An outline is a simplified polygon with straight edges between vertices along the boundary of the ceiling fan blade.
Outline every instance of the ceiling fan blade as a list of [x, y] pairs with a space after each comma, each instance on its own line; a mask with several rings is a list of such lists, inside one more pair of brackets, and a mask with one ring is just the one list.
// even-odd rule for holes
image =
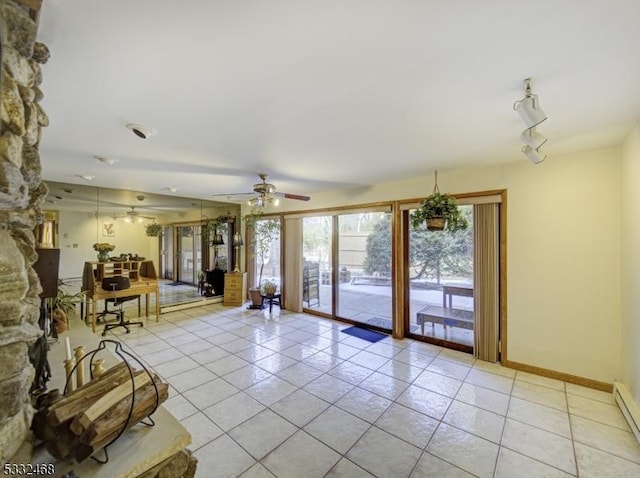
[[257, 194], [254, 192], [245, 192], [243, 193], [235, 193], [219, 194], [215, 194], [211, 195], [214, 197], [218, 197], [237, 196], [247, 196], [252, 195], [250, 196]]
[[292, 199], [304, 201], [309, 201], [310, 197], [309, 196], [293, 194], [289, 193], [276, 192], [271, 194], [279, 197], [283, 197], [288, 199]]

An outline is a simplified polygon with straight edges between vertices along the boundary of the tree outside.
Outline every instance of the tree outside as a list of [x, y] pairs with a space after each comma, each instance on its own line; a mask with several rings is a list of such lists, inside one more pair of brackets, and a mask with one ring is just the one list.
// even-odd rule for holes
[[[424, 226], [418, 229], [410, 228], [409, 279], [413, 281], [432, 281], [439, 285], [445, 276], [458, 278], [471, 279], [473, 271], [472, 256], [472, 206], [460, 206], [461, 212], [471, 225], [468, 229], [451, 233], [446, 231], [430, 232]], [[391, 248], [390, 217], [384, 217], [375, 225], [372, 233], [368, 238], [366, 244], [366, 256], [363, 266], [366, 274], [373, 274], [377, 272], [383, 275], [391, 275], [391, 259], [389, 255]]]

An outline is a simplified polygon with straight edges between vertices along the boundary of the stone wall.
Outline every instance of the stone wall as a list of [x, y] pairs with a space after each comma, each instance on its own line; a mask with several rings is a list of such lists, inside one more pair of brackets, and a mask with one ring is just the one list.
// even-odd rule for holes
[[28, 358], [28, 348], [41, 334], [38, 325], [41, 286], [32, 266], [36, 259], [33, 231], [41, 215], [39, 207], [47, 191], [40, 177], [40, 160], [38, 149], [42, 127], [48, 125], [48, 118], [38, 103], [43, 95], [40, 87], [42, 80], [40, 65], [48, 61], [49, 53], [45, 46], [36, 42], [37, 13], [30, 10], [17, 0], [0, 0], [0, 23], [2, 46], [0, 134], [0, 365], [0, 462], [10, 461], [19, 448], [30, 447], [30, 427], [33, 414], [30, 397], [30, 388], [35, 374]]

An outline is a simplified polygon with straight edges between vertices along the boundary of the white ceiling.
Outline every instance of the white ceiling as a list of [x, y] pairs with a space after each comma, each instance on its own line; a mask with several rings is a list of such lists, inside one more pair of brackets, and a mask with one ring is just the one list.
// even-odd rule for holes
[[[449, 169], [528, 160], [520, 153], [522, 122], [511, 106], [523, 95], [522, 79], [533, 77], [533, 88], [549, 118], [538, 130], [550, 139], [545, 149], [551, 162], [559, 154], [617, 145], [640, 119], [640, 0], [537, 0], [455, 0], [225, 1], [203, 0], [44, 0], [41, 14], [39, 40], [50, 46], [51, 60], [44, 66], [43, 105], [52, 123], [42, 131], [41, 154], [45, 180], [88, 184], [78, 174], [95, 175], [94, 185], [163, 194], [165, 187], [177, 188], [177, 195], [211, 200], [213, 194], [251, 191], [259, 172], [267, 172], [279, 191], [300, 194], [362, 186]], [[142, 140], [125, 128], [126, 123], [142, 124], [158, 130], [157, 136]], [[112, 167], [95, 160], [96, 155], [120, 160]]]

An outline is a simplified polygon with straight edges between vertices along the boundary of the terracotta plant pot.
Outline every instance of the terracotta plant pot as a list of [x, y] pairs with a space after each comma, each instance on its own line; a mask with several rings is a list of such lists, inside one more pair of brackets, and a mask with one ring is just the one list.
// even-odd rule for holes
[[260, 307], [262, 303], [262, 299], [259, 288], [251, 288], [249, 292], [250, 292], [250, 296], [252, 301], [252, 305], [255, 307], [259, 308]]
[[67, 315], [62, 309], [56, 308], [50, 313], [57, 333], [60, 333], [68, 329], [68, 320]]

